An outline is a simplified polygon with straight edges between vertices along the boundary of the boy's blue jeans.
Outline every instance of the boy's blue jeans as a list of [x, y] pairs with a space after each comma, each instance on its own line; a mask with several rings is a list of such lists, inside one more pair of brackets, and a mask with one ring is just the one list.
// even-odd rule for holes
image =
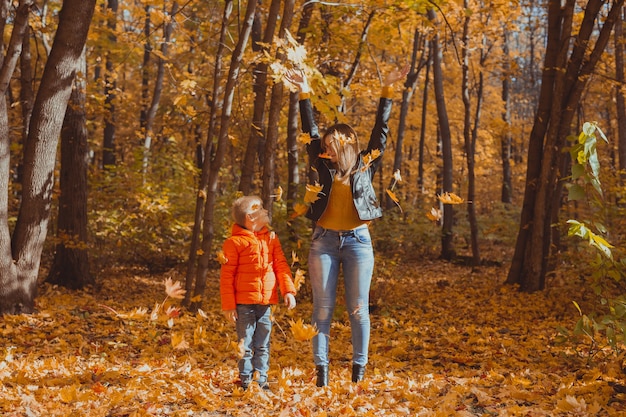
[[271, 320], [271, 305], [245, 304], [239, 304], [236, 306], [238, 317], [236, 323], [237, 336], [239, 341], [244, 340], [244, 353], [242, 358], [238, 362], [240, 378], [243, 384], [249, 384], [255, 371], [259, 373], [257, 382], [261, 386], [267, 382], [267, 376], [269, 368], [270, 346], [270, 338], [272, 325]]
[[374, 264], [374, 257], [369, 228], [365, 225], [349, 231], [334, 231], [317, 226], [314, 230], [308, 260], [309, 273], [313, 296], [313, 310], [312, 321], [319, 333], [313, 338], [313, 352], [315, 365], [327, 365], [329, 361], [328, 355], [329, 349], [330, 328], [336, 300], [339, 271], [341, 266], [343, 271], [346, 305], [350, 320], [353, 352], [352, 363], [365, 366], [368, 361], [368, 349], [370, 334], [369, 293]]

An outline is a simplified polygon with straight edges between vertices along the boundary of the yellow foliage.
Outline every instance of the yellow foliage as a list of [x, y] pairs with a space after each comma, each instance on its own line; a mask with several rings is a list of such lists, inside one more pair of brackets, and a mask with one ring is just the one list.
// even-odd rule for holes
[[313, 338], [318, 332], [314, 326], [310, 325], [304, 323], [302, 319], [298, 319], [297, 321], [290, 320], [290, 328], [295, 340], [303, 341], [307, 341]]

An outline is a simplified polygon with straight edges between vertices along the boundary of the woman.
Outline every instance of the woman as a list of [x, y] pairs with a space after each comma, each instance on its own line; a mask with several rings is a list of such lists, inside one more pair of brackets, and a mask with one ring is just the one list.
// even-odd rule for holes
[[400, 71], [393, 71], [386, 77], [378, 107], [375, 124], [366, 149], [360, 150], [356, 132], [347, 124], [332, 125], [321, 138], [314, 118], [310, 98], [310, 88], [304, 74], [294, 71], [287, 75], [287, 80], [300, 89], [300, 107], [302, 130], [310, 135], [311, 141], [307, 146], [311, 168], [318, 176], [318, 181], [322, 188], [307, 212], [307, 217], [315, 222], [308, 259], [309, 275], [313, 293], [313, 314], [312, 321], [319, 333], [313, 338], [313, 351], [318, 387], [326, 386], [328, 382], [328, 357], [331, 322], [336, 301], [337, 287], [340, 265], [343, 269], [346, 305], [350, 320], [353, 352], [352, 365], [352, 382], [362, 381], [368, 359], [368, 349], [370, 334], [369, 293], [374, 264], [374, 256], [368, 226], [369, 222], [382, 216], [382, 210], [377, 200], [372, 181], [376, 169], [380, 166], [386, 145], [391, 107], [392, 84], [406, 76], [408, 67]]

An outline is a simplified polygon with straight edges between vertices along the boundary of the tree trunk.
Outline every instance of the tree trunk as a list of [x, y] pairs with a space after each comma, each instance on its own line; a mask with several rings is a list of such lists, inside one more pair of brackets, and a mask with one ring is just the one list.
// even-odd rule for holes
[[[24, 177], [22, 193], [22, 199], [10, 249], [6, 247], [8, 228], [4, 222], [0, 231], [0, 313], [6, 314], [27, 313], [33, 312], [37, 286], [37, 279], [43, 246], [47, 232], [54, 179], [54, 170], [58, 140], [75, 76], [79, 66], [89, 27], [95, 6], [95, 0], [65, 0], [59, 16], [59, 23], [52, 49], [44, 70], [40, 86], [34, 105], [31, 121], [29, 137], [24, 150]], [[6, 146], [3, 138], [1, 147]]]
[[220, 129], [214, 158], [211, 162], [207, 190], [207, 200], [205, 206], [203, 218], [203, 237], [201, 247], [201, 254], [198, 259], [198, 267], [196, 273], [196, 283], [194, 291], [194, 300], [190, 307], [192, 311], [201, 307], [206, 284], [206, 277], [208, 272], [209, 262], [212, 255], [212, 246], [214, 234], [214, 212], [218, 190], [219, 173], [224, 159], [225, 150], [228, 145], [228, 136], [231, 120], [234, 93], [244, 52], [249, 39], [253, 23], [257, 0], [249, 0], [247, 6], [238, 42], [232, 54], [230, 66], [224, 94], [224, 100], [221, 117]]
[[[413, 43], [413, 48], [411, 57], [410, 70], [407, 77], [402, 94], [402, 100], [400, 108], [400, 112], [397, 137], [393, 168], [392, 172], [402, 171], [403, 153], [403, 145], [406, 128], [406, 120], [409, 112], [410, 102], [416, 89], [421, 66], [418, 66], [418, 52], [421, 48], [423, 55], [424, 47], [424, 43], [420, 41], [420, 34], [418, 29], [415, 29]], [[386, 193], [385, 201], [387, 209], [393, 208], [395, 204]], [[393, 178], [389, 186], [390, 190], [394, 184]]]
[[432, 42], [428, 42], [427, 46], [428, 48], [428, 55], [426, 59], [426, 73], [424, 79], [424, 87], [422, 93], [422, 104], [420, 134], [418, 154], [418, 192], [422, 194], [425, 192], [424, 185], [424, 155], [426, 131], [428, 108], [428, 95], [430, 80], [430, 72], [432, 64]]
[[624, 11], [623, 9], [616, 21], [614, 37], [615, 43], [615, 65], [617, 86], [616, 87], [616, 102], [618, 145], [618, 159], [620, 175], [622, 182], [626, 179], [626, 103], [624, 91], [625, 80], [624, 69], [624, 44], [623, 31]]
[[140, 124], [140, 128], [145, 131], [148, 115], [149, 86], [150, 74], [149, 67], [152, 50], [151, 37], [152, 28], [150, 14], [151, 7], [149, 3], [144, 6], [145, 18], [143, 34], [145, 39], [143, 57], [141, 69], [142, 76], [141, 91], [141, 101]]
[[89, 266], [87, 246], [87, 189], [88, 149], [85, 107], [86, 97], [86, 85], [85, 78], [87, 71], [85, 51], [80, 66], [81, 78], [76, 78], [67, 109], [61, 132], [61, 151], [60, 188], [56, 253], [46, 281], [72, 289], [80, 289], [95, 282], [93, 276], [89, 272]]
[[[442, 148], [443, 172], [442, 192], [453, 192], [453, 165], [451, 135], [443, 87], [443, 82], [442, 59], [440, 48], [440, 39], [437, 31], [432, 39], [433, 75], [435, 95], [435, 99], [437, 107], [438, 125], [441, 137]], [[454, 210], [452, 204], [444, 204], [443, 217], [441, 259], [450, 260], [455, 257], [455, 251], [453, 245], [453, 234]], [[434, 9], [429, 9], [428, 14], [429, 20], [435, 22], [436, 16]]]
[[215, 58], [215, 64], [213, 84], [213, 98], [210, 102], [209, 126], [202, 165], [201, 176], [199, 183], [194, 216], [194, 222], [190, 247], [189, 259], [187, 265], [185, 286], [186, 290], [185, 297], [183, 301], [183, 305], [190, 306], [191, 302], [193, 286], [198, 258], [199, 239], [203, 224], [203, 215], [207, 198], [210, 173], [211, 167], [213, 140], [215, 135], [218, 105], [221, 88], [222, 59], [225, 47], [225, 41], [228, 29], [228, 25], [233, 8], [233, 0], [226, 0], [224, 7], [221, 31]]
[[501, 145], [502, 181], [501, 202], [507, 204], [512, 203], [512, 181], [511, 158], [512, 137], [511, 132], [510, 91], [511, 81], [508, 38], [508, 29], [503, 27], [503, 65], [502, 88], [502, 99], [504, 106], [502, 117], [504, 124], [504, 131], [502, 132]]
[[178, 12], [178, 2], [174, 1], [170, 12], [163, 29], [163, 41], [160, 48], [161, 55], [157, 60], [157, 73], [154, 86], [152, 99], [147, 111], [145, 129], [143, 156], [143, 165], [142, 163], [143, 175], [147, 174], [149, 154], [151, 149], [153, 134], [154, 123], [160, 102], [162, 92], [165, 73], [165, 58], [168, 54], [169, 44], [172, 35], [174, 18]]
[[[281, 81], [272, 86], [269, 112], [268, 119], [268, 128], [266, 137], [263, 176], [262, 175], [263, 185], [262, 196], [265, 208], [268, 210], [268, 214], [271, 220], [273, 213], [273, 198], [271, 197], [274, 193], [275, 183], [275, 161], [278, 136], [278, 127], [280, 123], [280, 114], [283, 107], [284, 89], [284, 85]], [[294, 0], [285, 0], [284, 5], [280, 30], [279, 31], [279, 37], [284, 39], [286, 30], [290, 27], [293, 19], [293, 14]], [[277, 60], [283, 62], [285, 58], [284, 53], [279, 51], [277, 54]]]
[[[106, 68], [104, 93], [105, 97], [105, 114], [104, 123], [102, 165], [103, 168], [112, 167], [116, 164], [115, 145], [115, 134], [116, 128], [115, 121], [116, 117], [115, 113], [116, 85], [113, 62], [111, 58], [111, 52], [107, 52], [105, 67]], [[112, 50], [117, 40], [116, 32], [117, 28], [117, 22], [118, 0], [107, 0], [107, 8], [110, 14], [107, 23], [107, 27], [110, 32], [108, 41], [110, 42], [109, 50]]]
[[[548, 38], [539, 105], [529, 144], [526, 188], [518, 237], [512, 264], [506, 282], [519, 284], [522, 291], [531, 292], [544, 289], [551, 251], [551, 232], [554, 197], [560, 195], [562, 185], [560, 167], [564, 166], [562, 159], [570, 156], [563, 149], [566, 145], [566, 136], [571, 133], [571, 124], [583, 90], [609, 40], [613, 26], [621, 10], [624, 0], [615, 0], [603, 25], [595, 23], [604, 4], [602, 0], [588, 1], [579, 29], [573, 31], [575, 1], [570, 0], [562, 7], [560, 1], [550, 0], [548, 7]], [[595, 45], [590, 45], [590, 38], [595, 30], [597, 34]], [[572, 45], [570, 36], [574, 36], [573, 47], [568, 49], [566, 45]]]
[[[267, 74], [268, 64], [262, 61], [254, 65], [252, 72], [254, 75], [254, 80], [253, 89], [255, 96], [250, 134], [242, 163], [241, 178], [239, 186], [239, 190], [245, 195], [249, 195], [252, 190], [257, 159], [263, 163], [263, 150], [265, 139], [265, 114], [267, 91]], [[280, 0], [272, 0], [268, 13], [268, 18], [264, 35], [262, 41], [264, 45], [268, 45], [272, 44], [276, 26], [277, 19], [280, 12]], [[257, 44], [257, 40], [253, 38], [252, 43], [253, 50], [261, 49]], [[260, 17], [256, 16], [255, 22], [260, 20]], [[262, 49], [267, 50], [267, 46], [263, 46]]]

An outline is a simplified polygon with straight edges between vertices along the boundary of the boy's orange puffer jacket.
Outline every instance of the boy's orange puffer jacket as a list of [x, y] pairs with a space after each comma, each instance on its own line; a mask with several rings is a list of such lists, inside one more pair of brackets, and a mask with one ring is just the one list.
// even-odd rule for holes
[[279, 240], [274, 233], [265, 228], [257, 232], [253, 232], [234, 223], [231, 235], [223, 244], [223, 253], [226, 259], [221, 268], [220, 281], [220, 292], [223, 311], [235, 309], [237, 304], [275, 304], [278, 302], [277, 283], [280, 287], [280, 291], [283, 296], [289, 293], [296, 295], [296, 291], [292, 279], [291, 271], [284, 254]]

